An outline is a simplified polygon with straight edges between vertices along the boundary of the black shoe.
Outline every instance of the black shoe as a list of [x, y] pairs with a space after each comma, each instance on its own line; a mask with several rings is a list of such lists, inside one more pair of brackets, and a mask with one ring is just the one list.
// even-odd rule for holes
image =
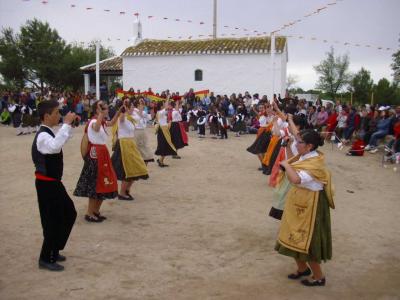
[[118, 199], [120, 200], [131, 201], [133, 200], [133, 197], [129, 196], [118, 195]]
[[302, 284], [305, 286], [311, 287], [314, 286], [325, 286], [326, 281], [325, 278], [323, 278], [319, 280], [311, 280], [311, 281], [307, 279], [302, 280], [301, 283]]
[[296, 273], [289, 274], [288, 277], [290, 279], [298, 279], [302, 277], [303, 276], [307, 276], [311, 275], [311, 271], [310, 268], [307, 268], [305, 271], [301, 272], [297, 271]]
[[56, 262], [62, 262], [66, 261], [66, 257], [60, 254], [59, 253], [56, 259]]
[[104, 216], [99, 213], [93, 213], [98, 219], [105, 220], [108, 218]]
[[259, 166], [258, 171], [263, 171], [263, 169], [264, 168], [260, 167]]
[[85, 215], [85, 219], [88, 223], [89, 222], [99, 223], [103, 221], [103, 219], [97, 218], [91, 217], [93, 216]]
[[39, 268], [40, 269], [46, 269], [50, 271], [62, 271], [64, 270], [64, 266], [61, 265], [56, 262], [50, 263], [51, 262], [47, 262], [41, 259], [39, 259], [39, 264], [38, 262]]

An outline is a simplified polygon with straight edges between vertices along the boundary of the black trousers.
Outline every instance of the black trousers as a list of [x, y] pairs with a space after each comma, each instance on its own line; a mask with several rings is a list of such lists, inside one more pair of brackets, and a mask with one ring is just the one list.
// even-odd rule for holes
[[201, 125], [198, 125], [199, 135], [205, 135], [205, 124]]
[[50, 181], [36, 180], [35, 184], [36, 186], [39, 207], [41, 222], [43, 230], [43, 243], [40, 255], [41, 259], [48, 262], [54, 262], [59, 250], [63, 250], [66, 244], [75, 221], [77, 214], [72, 200], [68, 195], [64, 186], [60, 181]]

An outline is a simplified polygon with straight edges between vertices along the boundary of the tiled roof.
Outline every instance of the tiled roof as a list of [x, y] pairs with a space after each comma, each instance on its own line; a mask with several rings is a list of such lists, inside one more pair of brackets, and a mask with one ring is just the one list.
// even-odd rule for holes
[[[121, 71], [122, 73], [122, 59], [119, 55], [114, 57], [103, 60], [99, 62], [100, 66], [100, 71]], [[80, 68], [83, 72], [91, 72], [96, 70], [96, 63], [92, 63], [94, 64], [87, 65]]]
[[[144, 40], [138, 45], [125, 49], [121, 55], [122, 56], [138, 56], [167, 55], [200, 54], [232, 54], [255, 53], [270, 53], [270, 37], [257, 37], [255, 38], [242, 38], [238, 39], [228, 38], [224, 38], [201, 40], [170, 41], [168, 40]], [[286, 38], [281, 36], [275, 38], [276, 44], [276, 52], [281, 53], [285, 50]]]

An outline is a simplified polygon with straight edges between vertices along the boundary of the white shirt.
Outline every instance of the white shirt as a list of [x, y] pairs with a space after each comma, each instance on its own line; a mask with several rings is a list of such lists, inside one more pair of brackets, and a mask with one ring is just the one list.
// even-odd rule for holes
[[97, 132], [92, 128], [93, 124], [94, 124], [98, 121], [95, 119], [94, 119], [90, 121], [88, 128], [88, 139], [90, 143], [94, 144], [105, 145], [107, 141], [107, 134], [104, 129], [103, 126], [100, 126], [100, 130]]
[[142, 115], [140, 115], [140, 113], [139, 109], [135, 108], [131, 116], [136, 121], [135, 128], [136, 129], [145, 129], [147, 125], [147, 120], [148, 122], [151, 118], [151, 116], [144, 111], [142, 111]]
[[172, 112], [172, 122], [178, 122], [182, 121], [182, 119], [181, 115], [179, 111], [174, 109]]
[[[67, 124], [63, 124], [62, 126], [55, 135], [53, 138], [48, 132], [40, 132], [37, 138], [36, 144], [38, 151], [42, 154], [55, 154], [60, 153], [63, 146], [72, 135], [71, 132], [72, 126]], [[40, 125], [50, 129], [54, 133], [53, 129], [45, 125]]]
[[164, 109], [161, 110], [157, 112], [158, 122], [160, 126], [164, 126], [168, 125], [167, 116], [168, 114], [166, 110]]
[[134, 136], [135, 125], [130, 121], [125, 118], [125, 119], [122, 123], [121, 119], [119, 119], [118, 130], [118, 138], [133, 138]]
[[[320, 182], [316, 180], [307, 173], [307, 171], [299, 170], [301, 171], [297, 171], [297, 173], [301, 179], [301, 183], [297, 185], [299, 186], [313, 191], [318, 191], [323, 190], [323, 184]], [[309, 158], [315, 157], [319, 155], [316, 151], [312, 151], [302, 156], [300, 156], [299, 161], [302, 161]]]

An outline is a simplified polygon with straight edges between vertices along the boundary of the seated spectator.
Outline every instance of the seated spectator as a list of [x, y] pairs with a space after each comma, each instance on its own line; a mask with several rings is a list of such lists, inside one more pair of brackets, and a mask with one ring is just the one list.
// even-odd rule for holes
[[325, 107], [323, 106], [319, 106], [321, 107], [318, 107], [317, 119], [316, 128], [319, 132], [320, 131], [326, 126], [328, 118], [329, 117], [327, 112], [325, 111]]
[[344, 138], [343, 142], [346, 143], [350, 141], [354, 131], [358, 129], [360, 122], [360, 117], [355, 107], [351, 107], [350, 112], [347, 119], [346, 123], [346, 127], [344, 131]]
[[371, 136], [370, 140], [368, 144], [365, 148], [365, 150], [370, 152], [371, 153], [375, 153], [378, 151], [377, 146], [378, 140], [383, 138], [387, 135], [389, 134], [391, 119], [389, 118], [389, 114], [388, 110], [382, 110], [381, 113], [381, 117], [378, 122], [377, 125], [377, 129]]
[[347, 125], [347, 121], [348, 115], [345, 109], [342, 109], [337, 118], [337, 122], [338, 122], [337, 126], [335, 130], [336, 138], [337, 136], [336, 140], [337, 144], [343, 138], [343, 134], [345, 129]]
[[334, 133], [338, 122], [338, 115], [336, 112], [336, 110], [332, 110], [328, 117], [326, 129], [326, 133], [322, 135], [326, 138], [324, 139], [330, 139], [332, 135], [333, 131]]

